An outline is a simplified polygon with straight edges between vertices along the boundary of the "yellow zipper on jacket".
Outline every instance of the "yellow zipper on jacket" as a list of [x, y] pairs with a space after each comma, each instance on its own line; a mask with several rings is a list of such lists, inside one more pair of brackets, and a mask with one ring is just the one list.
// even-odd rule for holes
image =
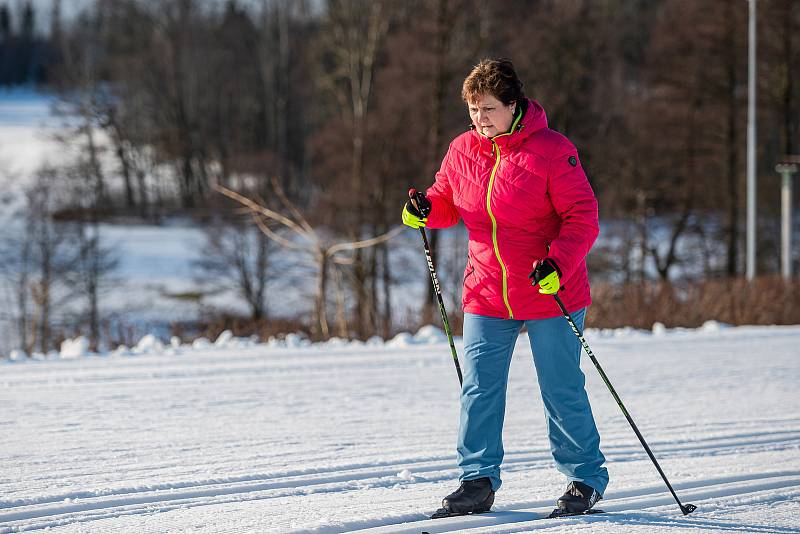
[[520, 112], [515, 119], [509, 131], [505, 133], [495, 136], [491, 139], [496, 159], [495, 163], [491, 172], [487, 191], [486, 204], [487, 211], [492, 223], [492, 239], [495, 255], [500, 265], [502, 273], [502, 294], [503, 300], [509, 315], [509, 319], [513, 319], [513, 312], [509, 302], [508, 293], [508, 275], [506, 267], [501, 257], [497, 237], [497, 223], [495, 218], [491, 209], [491, 195], [494, 183], [496, 172], [500, 163], [500, 149], [495, 140], [498, 137], [509, 135], [514, 132], [523, 115]]
[[503, 300], [507, 309], [510, 319], [513, 319], [513, 313], [508, 300], [508, 291], [507, 270], [502, 260], [499, 249], [497, 238], [497, 223], [491, 209], [491, 195], [495, 178], [496, 171], [500, 163], [500, 150], [498, 145], [492, 139], [496, 160], [491, 173], [487, 193], [486, 202], [486, 206], [492, 225], [492, 240], [495, 255], [500, 265], [502, 273], [502, 292]]

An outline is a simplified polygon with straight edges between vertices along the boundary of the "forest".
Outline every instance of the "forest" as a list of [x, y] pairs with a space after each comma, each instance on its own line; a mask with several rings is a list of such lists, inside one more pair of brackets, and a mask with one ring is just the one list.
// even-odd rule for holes
[[[306, 331], [311, 338], [388, 336], [412, 325], [397, 316], [396, 301], [415, 311], [416, 326], [438, 321], [433, 293], [415, 303], [402, 300], [406, 271], [393, 260], [407, 188], [429, 186], [451, 139], [466, 129], [469, 119], [460, 95], [463, 78], [484, 57], [512, 58], [528, 96], [542, 103], [551, 126], [576, 144], [600, 204], [601, 238], [588, 258], [595, 304], [587, 322], [592, 326], [696, 326], [709, 319], [738, 324], [800, 323], [800, 282], [780, 279], [780, 178], [774, 165], [786, 156], [800, 154], [800, 1], [758, 0], [757, 157], [758, 196], [757, 279], [744, 279], [745, 247], [748, 2], [744, 0], [233, 0], [93, 0], [74, 12], [60, 0], [48, 4], [0, 0], [0, 87], [30, 86], [57, 95], [59, 116], [64, 118], [63, 142], [76, 154], [67, 164], [43, 167], [29, 178], [19, 214], [25, 232], [4, 239], [2, 275], [15, 290], [13, 316], [22, 348], [45, 351], [78, 330], [98, 344], [121, 341], [114, 328], [104, 328], [100, 286], [116, 262], [99, 238], [99, 225], [122, 221], [155, 224], [175, 216], [189, 218], [209, 233], [206, 273], [230, 279], [249, 308], [247, 316], [211, 315], [198, 328], [201, 333], [231, 328], [239, 333], [265, 335], [290, 328]], [[287, 253], [307, 255], [312, 266], [313, 303], [292, 318], [272, 315], [282, 296], [267, 290], [269, 280], [292, 267], [275, 268]], [[55, 324], [52, 299], [57, 283], [77, 289], [86, 305], [71, 322]], [[435, 258], [444, 244], [439, 232], [430, 233]], [[420, 269], [416, 285], [429, 288], [427, 273]], [[794, 245], [793, 272], [800, 266], [800, 247]], [[455, 234], [449, 246], [467, 250]], [[453, 323], [458, 327], [458, 305], [452, 304]]]

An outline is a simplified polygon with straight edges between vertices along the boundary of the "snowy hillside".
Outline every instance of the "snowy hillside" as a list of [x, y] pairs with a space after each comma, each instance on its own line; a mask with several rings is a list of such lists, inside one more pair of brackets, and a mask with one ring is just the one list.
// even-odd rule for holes
[[6, 186], [8, 177], [14, 178], [13, 182], [17, 181], [18, 175], [25, 177], [45, 162], [54, 163], [64, 157], [64, 147], [58, 143], [52, 137], [62, 122], [53, 116], [50, 108], [54, 99], [29, 90], [16, 90], [12, 91], [0, 89], [0, 176]]
[[528, 341], [521, 337], [512, 366], [505, 437], [507, 453], [503, 483], [492, 514], [425, 522], [442, 497], [457, 487], [454, 459], [457, 419], [457, 381], [446, 342], [430, 330], [387, 343], [306, 345], [296, 339], [264, 346], [226, 338], [218, 342], [166, 348], [151, 340], [128, 352], [78, 358], [0, 363], [0, 534], [49, 528], [51, 532], [237, 532], [502, 532], [719, 532], [800, 533], [800, 357], [800, 327], [756, 327], [723, 328], [713, 324], [697, 331], [589, 331], [587, 338], [683, 500], [700, 508], [683, 518], [592, 365], [584, 366], [612, 481], [601, 506], [608, 514], [558, 520], [541, 519], [566, 486], [550, 460]]

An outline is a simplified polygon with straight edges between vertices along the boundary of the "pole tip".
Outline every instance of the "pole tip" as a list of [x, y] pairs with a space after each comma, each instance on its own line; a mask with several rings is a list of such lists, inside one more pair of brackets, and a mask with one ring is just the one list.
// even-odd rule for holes
[[683, 515], [687, 515], [691, 513], [697, 509], [696, 505], [690, 504], [684, 504], [686, 505], [681, 505], [681, 509], [683, 513]]

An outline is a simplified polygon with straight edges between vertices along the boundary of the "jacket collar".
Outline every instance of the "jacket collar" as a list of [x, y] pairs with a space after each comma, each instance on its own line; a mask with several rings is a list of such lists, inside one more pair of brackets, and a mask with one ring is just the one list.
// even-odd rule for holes
[[514, 147], [521, 143], [524, 139], [536, 132], [548, 126], [546, 114], [543, 108], [537, 101], [530, 99], [524, 99], [521, 104], [521, 114], [516, 117], [509, 132], [502, 133], [490, 138], [477, 131], [471, 123], [470, 128], [475, 136], [480, 139], [481, 144], [489, 144], [493, 141], [500, 146]]

